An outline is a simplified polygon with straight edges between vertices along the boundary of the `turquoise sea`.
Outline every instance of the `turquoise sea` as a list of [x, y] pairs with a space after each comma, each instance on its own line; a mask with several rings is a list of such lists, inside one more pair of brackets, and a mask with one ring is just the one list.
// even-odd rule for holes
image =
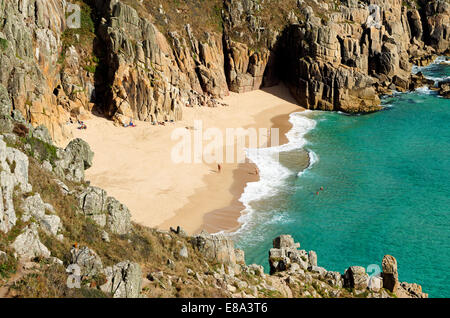
[[[317, 251], [319, 265], [329, 270], [344, 272], [349, 266], [356, 265], [367, 267], [372, 264], [380, 265], [385, 253], [397, 257], [400, 280], [412, 283], [419, 283], [430, 297], [450, 297], [449, 271], [450, 261], [450, 100], [442, 98], [428, 89], [420, 89], [414, 92], [396, 94], [383, 100], [386, 110], [367, 115], [355, 116], [326, 112], [305, 112], [291, 115], [293, 128], [289, 136], [290, 144], [258, 154], [249, 153], [249, 157], [260, 166], [261, 182], [248, 185], [242, 199], [247, 208], [241, 220], [245, 225], [234, 237], [238, 247], [245, 251], [247, 263], [263, 264], [268, 271], [268, 251], [272, 245], [272, 239], [281, 234], [291, 234], [303, 249]], [[450, 76], [450, 64], [437, 63], [420, 70], [428, 77], [438, 80]], [[310, 168], [300, 174], [295, 163], [295, 154], [301, 148], [309, 150], [312, 161]], [[280, 164], [276, 164], [273, 155], [280, 152]]]

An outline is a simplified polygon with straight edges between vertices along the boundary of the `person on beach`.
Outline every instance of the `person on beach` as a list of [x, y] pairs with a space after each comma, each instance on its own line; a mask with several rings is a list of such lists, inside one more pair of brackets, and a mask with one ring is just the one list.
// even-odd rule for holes
[[78, 129], [80, 130], [84, 130], [87, 129], [87, 125], [82, 121], [78, 121], [79, 125]]
[[222, 167], [219, 163], [218, 165], [218, 173], [220, 173], [222, 169]]

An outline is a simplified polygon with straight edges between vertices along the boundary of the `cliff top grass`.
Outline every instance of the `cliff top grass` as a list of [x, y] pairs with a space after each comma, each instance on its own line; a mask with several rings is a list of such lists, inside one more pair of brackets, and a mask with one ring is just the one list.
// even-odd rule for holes
[[185, 33], [185, 25], [189, 24], [195, 35], [200, 39], [204, 39], [205, 32], [210, 32], [221, 33], [223, 30], [222, 16], [223, 0], [168, 0], [164, 1], [156, 0], [148, 0], [141, 3], [136, 0], [123, 0], [123, 2], [134, 8], [144, 17], [145, 17], [155, 24], [162, 33], [166, 35], [170, 32], [176, 31]]
[[[148, 0], [141, 3], [136, 0], [123, 0], [123, 2], [136, 9], [142, 16], [147, 18], [158, 27], [161, 32], [167, 35], [170, 32], [176, 31], [185, 34], [185, 26], [189, 24], [193, 33], [200, 41], [205, 40], [205, 32], [223, 33], [224, 25], [223, 14], [226, 14], [225, 10], [224, 0], [169, 0], [165, 1], [155, 0]], [[294, 11], [298, 14], [297, 0], [268, 0], [266, 1], [254, 1], [259, 4], [261, 9], [250, 12], [243, 12], [242, 21], [250, 20], [250, 14], [261, 20], [264, 27], [280, 31], [286, 25], [287, 17], [290, 11]], [[245, 27], [233, 29], [233, 32], [241, 33], [244, 35], [240, 40], [246, 42], [256, 42], [257, 34], [248, 27], [249, 23], [245, 23]], [[314, 5], [314, 1], [310, 2]]]

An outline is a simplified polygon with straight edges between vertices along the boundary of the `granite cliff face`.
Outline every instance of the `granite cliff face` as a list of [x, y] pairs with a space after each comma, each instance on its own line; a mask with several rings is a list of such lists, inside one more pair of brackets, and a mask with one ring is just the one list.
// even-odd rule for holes
[[[415, 3], [411, 3], [406, 6], [399, 0], [391, 1], [369, 1], [365, 2], [347, 1], [321, 18], [303, 1], [299, 1], [299, 6], [306, 18], [302, 22], [291, 25], [285, 30], [275, 54], [281, 55], [277, 69], [281, 71], [281, 78], [287, 82], [300, 104], [312, 109], [337, 110], [349, 113], [371, 112], [380, 109], [378, 94], [394, 89], [404, 91], [410, 88], [411, 61], [429, 60], [432, 55], [448, 53], [448, 23], [439, 24], [435, 21], [443, 21], [448, 18], [449, 2], [441, 1], [427, 4], [426, 8], [414, 8]], [[322, 9], [330, 11], [330, 5], [323, 4]], [[426, 26], [422, 26], [422, 20], [426, 20]]]
[[312, 109], [335, 110], [351, 113], [364, 113], [380, 109], [378, 95], [394, 89], [404, 91], [418, 84], [410, 79], [412, 63], [422, 65], [430, 62], [435, 55], [449, 53], [450, 4], [448, 0], [418, 1], [345, 0], [338, 4], [334, 1], [294, 0], [277, 1], [229, 0], [192, 1], [175, 4], [147, 1], [143, 3], [135, 0], [73, 1], [81, 8], [79, 28], [71, 28], [66, 17], [73, 13], [70, 3], [58, 1], [22, 0], [0, 2], [0, 60], [2, 67], [0, 78], [0, 101], [7, 95], [12, 104], [2, 104], [2, 130], [8, 130], [8, 118], [13, 112], [35, 126], [44, 124], [57, 141], [68, 137], [64, 125], [70, 117], [85, 119], [93, 109], [102, 112], [122, 124], [132, 118], [155, 122], [181, 119], [184, 106], [219, 106], [216, 99], [228, 95], [230, 91], [241, 93], [284, 81], [301, 106]]

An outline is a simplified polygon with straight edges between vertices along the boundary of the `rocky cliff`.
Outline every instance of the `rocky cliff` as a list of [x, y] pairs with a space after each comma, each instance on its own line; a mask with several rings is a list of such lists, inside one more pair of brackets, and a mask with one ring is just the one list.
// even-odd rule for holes
[[[157, 122], [182, 119], [183, 107], [220, 105], [216, 99], [225, 96], [231, 91], [240, 93], [285, 81], [301, 106], [312, 109], [338, 110], [350, 113], [370, 112], [380, 109], [378, 95], [395, 89], [403, 91], [414, 87], [416, 83], [410, 79], [411, 65], [429, 63], [435, 55], [449, 53], [450, 4], [448, 0], [418, 1], [347, 0], [343, 1], [287, 0], [220, 0], [173, 2], [125, 0], [75, 0], [71, 3], [58, 1], [30, 0], [0, 1], [0, 101], [9, 97], [11, 104], [2, 104], [1, 130], [8, 133], [8, 116], [15, 114], [34, 126], [45, 125], [57, 141], [69, 137], [64, 124], [71, 118], [86, 118], [92, 110], [104, 113], [119, 123], [125, 123], [129, 118]], [[71, 20], [76, 12], [80, 24], [74, 27]], [[76, 4], [81, 11], [73, 11]]]
[[85, 170], [91, 167], [94, 154], [87, 143], [80, 139], [75, 139], [64, 149], [54, 146], [47, 129], [42, 126], [37, 127], [12, 119], [12, 133], [0, 134], [0, 297], [106, 297], [125, 298], [148, 297], [365, 297], [378, 298], [401, 297], [427, 297], [420, 285], [400, 282], [395, 258], [389, 255], [383, 258], [379, 272], [369, 276], [364, 267], [351, 266], [343, 273], [328, 271], [319, 265], [317, 253], [300, 249], [300, 245], [288, 235], [277, 236], [269, 253], [270, 274], [265, 273], [261, 265], [246, 265], [244, 251], [236, 249], [231, 239], [223, 235], [211, 235], [205, 232], [190, 238], [181, 228], [162, 231], [151, 229], [132, 223], [129, 209], [102, 189], [91, 186], [84, 178]]

